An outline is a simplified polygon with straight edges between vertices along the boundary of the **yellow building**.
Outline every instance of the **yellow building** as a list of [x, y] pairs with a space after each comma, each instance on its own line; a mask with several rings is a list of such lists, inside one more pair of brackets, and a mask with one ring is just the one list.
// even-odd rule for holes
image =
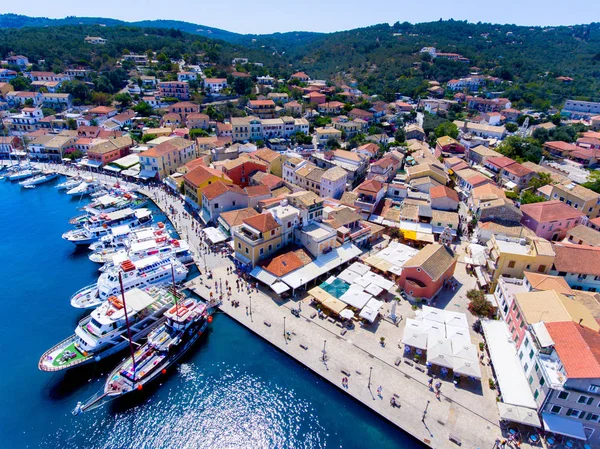
[[522, 278], [525, 271], [547, 274], [552, 267], [555, 257], [555, 253], [551, 243], [544, 239], [538, 238], [512, 238], [493, 235], [487, 244], [489, 249], [489, 256], [487, 260], [487, 269], [491, 279], [492, 288], [495, 288], [495, 284], [498, 278], [502, 276], [517, 278]]
[[202, 192], [204, 188], [219, 180], [227, 184], [232, 184], [232, 180], [225, 174], [218, 170], [200, 165], [191, 170], [183, 176], [185, 196], [200, 208], [202, 205]]
[[559, 184], [553, 185], [549, 197], [550, 200], [558, 200], [570, 206], [571, 206], [585, 214], [591, 219], [596, 218], [600, 215], [600, 194], [584, 187], [570, 182], [568, 185]]
[[267, 164], [269, 168], [268, 167], [268, 171], [275, 176], [282, 177], [282, 172], [283, 158], [282, 154], [272, 150], [268, 148], [262, 148], [253, 153], [252, 152], [252, 156]]
[[233, 231], [235, 254], [236, 259], [253, 267], [261, 260], [269, 257], [281, 249], [283, 244], [282, 242], [281, 225], [274, 218], [271, 213], [267, 212], [244, 220], [242, 225]]
[[442, 185], [446, 185], [448, 182], [448, 177], [443, 167], [438, 163], [428, 163], [423, 163], [407, 168], [406, 171], [407, 175], [406, 180], [407, 183], [416, 179], [427, 177], [433, 179]]

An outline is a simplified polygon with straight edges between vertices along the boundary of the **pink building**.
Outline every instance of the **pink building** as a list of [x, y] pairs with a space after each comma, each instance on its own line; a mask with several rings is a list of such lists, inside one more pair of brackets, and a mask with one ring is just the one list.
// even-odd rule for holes
[[438, 244], [431, 244], [426, 246], [418, 253], [410, 259], [403, 265], [401, 274], [398, 282], [407, 294], [414, 298], [423, 298], [429, 300], [433, 298], [441, 289], [446, 281], [452, 277], [456, 266], [457, 258], [453, 251], [449, 247]]
[[537, 236], [553, 241], [558, 241], [563, 239], [566, 235], [567, 231], [580, 224], [585, 216], [585, 214], [570, 206], [557, 200], [523, 205], [522, 204], [521, 209], [522, 215], [521, 224], [532, 230]]

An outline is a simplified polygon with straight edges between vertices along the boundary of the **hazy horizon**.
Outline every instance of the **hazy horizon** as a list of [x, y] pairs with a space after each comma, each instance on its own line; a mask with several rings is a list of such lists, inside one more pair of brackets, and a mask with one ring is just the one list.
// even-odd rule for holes
[[484, 22], [495, 24], [512, 24], [524, 26], [565, 26], [590, 23], [590, 17], [600, 17], [600, 1], [593, 4], [587, 0], [574, 0], [566, 4], [550, 5], [547, 1], [533, 0], [527, 3], [515, 0], [506, 0], [500, 7], [492, 8], [481, 7], [481, 3], [474, 0], [464, 0], [457, 11], [456, 4], [433, 0], [424, 8], [415, 3], [405, 4], [390, 0], [382, 0], [373, 8], [364, 8], [363, 3], [355, 0], [330, 0], [326, 2], [314, 0], [306, 0], [301, 8], [296, 4], [272, 0], [264, 0], [259, 8], [247, 1], [231, 0], [224, 6], [215, 3], [201, 4], [193, 2], [180, 2], [181, 8], [169, 8], [168, 17], [163, 14], [165, 3], [158, 0], [132, 0], [125, 2], [118, 0], [106, 0], [98, 4], [83, 3], [79, 0], [62, 0], [58, 2], [31, 0], [25, 4], [19, 5], [13, 4], [10, 11], [4, 12], [34, 17], [61, 18], [68, 16], [109, 18], [132, 22], [144, 20], [178, 20], [244, 34], [265, 34], [295, 31], [334, 32], [369, 26], [382, 23], [409, 22], [414, 23], [435, 21], [442, 19], [466, 20], [473, 23]]

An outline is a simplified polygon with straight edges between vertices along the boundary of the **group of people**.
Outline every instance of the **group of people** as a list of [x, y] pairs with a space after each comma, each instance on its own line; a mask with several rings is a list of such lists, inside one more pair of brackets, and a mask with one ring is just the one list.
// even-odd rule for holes
[[441, 392], [441, 387], [442, 385], [440, 381], [435, 382], [435, 387], [433, 377], [430, 377], [428, 381], [428, 385], [431, 392], [435, 391], [435, 392], [436, 397], [439, 401]]

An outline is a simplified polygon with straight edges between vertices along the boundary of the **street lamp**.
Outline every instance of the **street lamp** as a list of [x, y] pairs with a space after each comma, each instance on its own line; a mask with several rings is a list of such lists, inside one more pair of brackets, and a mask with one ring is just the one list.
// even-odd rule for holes
[[286, 341], [286, 345], [287, 344], [286, 327], [286, 318], [284, 315], [283, 321], [284, 333], [283, 333], [285, 341]]
[[368, 383], [368, 388], [370, 391], [371, 385], [371, 381], [372, 369], [372, 365], [370, 368]]
[[324, 344], [322, 352], [323, 356], [322, 354], [322, 361], [325, 362], [326, 360], [326, 340], [324, 340]]

